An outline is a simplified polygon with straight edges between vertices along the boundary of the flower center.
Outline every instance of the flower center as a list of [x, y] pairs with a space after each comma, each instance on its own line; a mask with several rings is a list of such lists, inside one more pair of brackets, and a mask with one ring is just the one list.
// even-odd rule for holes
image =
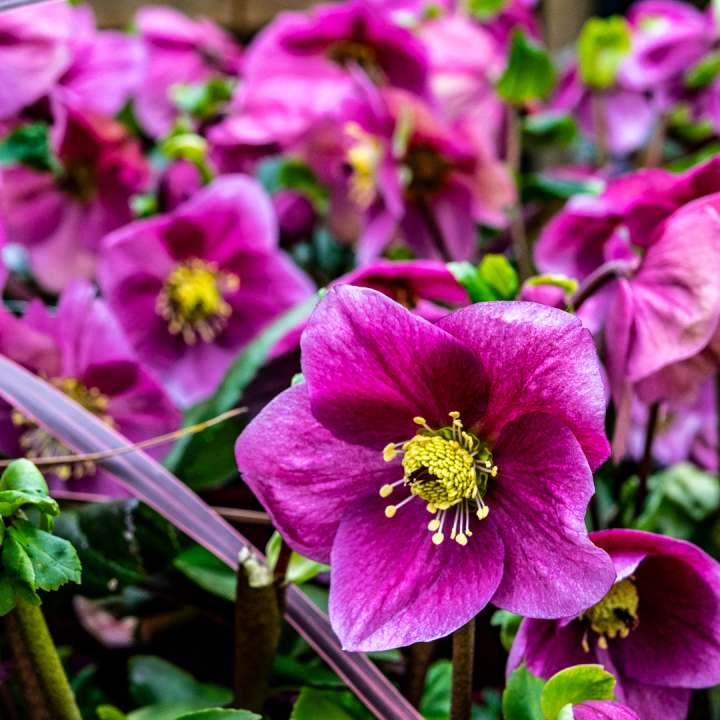
[[329, 60], [343, 67], [357, 65], [367, 74], [374, 83], [379, 84], [384, 82], [385, 76], [379, 63], [376, 51], [373, 47], [361, 41], [349, 39], [334, 42], [328, 49], [326, 55]]
[[[600, 648], [607, 649], [607, 639], [626, 638], [629, 634], [638, 624], [638, 613], [639, 597], [634, 578], [630, 577], [622, 580], [614, 584], [608, 593], [602, 600], [579, 616], [580, 621], [585, 623], [598, 637], [597, 643]], [[584, 651], [588, 652], [587, 629], [582, 642]]]
[[417, 496], [427, 503], [427, 510], [435, 516], [426, 527], [433, 533], [432, 540], [437, 546], [445, 540], [444, 529], [447, 514], [452, 510], [455, 514], [449, 537], [464, 547], [472, 533], [470, 529], [471, 512], [480, 520], [487, 517], [490, 508], [483, 502], [489, 479], [497, 475], [497, 467], [493, 464], [491, 451], [477, 436], [464, 430], [458, 411], [449, 413], [453, 424], [436, 430], [429, 427], [424, 418], [416, 417], [413, 421], [422, 428], [411, 440], [401, 443], [390, 443], [383, 449], [383, 456], [386, 462], [392, 461], [398, 454], [402, 455], [403, 477], [395, 483], [383, 485], [380, 490], [381, 497], [388, 497], [398, 485], [409, 488], [410, 494], [396, 505], [388, 505], [385, 509], [385, 517], [392, 518], [401, 507]]
[[[12, 411], [12, 423], [22, 430], [19, 440], [20, 446], [30, 459], [59, 457], [72, 454], [71, 450], [36, 424], [35, 422], [18, 411]], [[48, 381], [108, 425], [113, 426], [113, 418], [106, 413], [109, 401], [97, 388], [86, 386], [75, 378], [55, 378]], [[96, 465], [91, 460], [72, 464], [53, 466], [53, 473], [63, 480], [68, 480], [73, 476], [77, 479], [96, 472]]]
[[411, 199], [420, 200], [437, 195], [445, 187], [452, 165], [435, 149], [426, 145], [416, 145], [409, 148], [403, 163], [408, 170], [409, 178], [406, 193]]
[[235, 291], [239, 286], [239, 280], [236, 275], [219, 271], [215, 264], [196, 259], [192, 259], [177, 266], [171, 273], [157, 299], [155, 311], [167, 321], [169, 332], [174, 335], [181, 334], [186, 344], [194, 344], [198, 337], [205, 342], [210, 342], [223, 330], [232, 312], [232, 308], [225, 300], [225, 293]]
[[82, 202], [88, 202], [93, 199], [97, 191], [97, 174], [95, 168], [88, 162], [75, 161], [66, 163], [57, 180], [59, 186], [65, 193]]
[[357, 123], [347, 123], [346, 132], [355, 141], [346, 154], [347, 166], [350, 172], [349, 187], [349, 194], [352, 201], [362, 209], [368, 208], [372, 203], [375, 197], [377, 171], [381, 161], [383, 149], [380, 140], [367, 133]]

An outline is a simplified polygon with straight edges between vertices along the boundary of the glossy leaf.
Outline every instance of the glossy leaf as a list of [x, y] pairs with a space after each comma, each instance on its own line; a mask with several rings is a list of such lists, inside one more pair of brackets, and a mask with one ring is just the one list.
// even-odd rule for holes
[[588, 664], [571, 667], [558, 672], [546, 682], [541, 694], [540, 703], [545, 720], [557, 720], [562, 709], [567, 705], [577, 704], [589, 700], [612, 700], [616, 679], [599, 664]]

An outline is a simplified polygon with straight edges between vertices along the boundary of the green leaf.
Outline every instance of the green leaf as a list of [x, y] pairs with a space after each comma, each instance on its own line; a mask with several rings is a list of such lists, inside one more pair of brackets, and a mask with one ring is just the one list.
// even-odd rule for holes
[[[308, 581], [321, 572], [327, 572], [330, 568], [326, 565], [309, 559], [293, 551], [291, 554], [286, 577], [287, 581], [299, 585]], [[267, 563], [270, 569], [274, 569], [278, 559], [281, 547], [282, 539], [279, 533], [275, 531], [266, 545], [266, 555]]]
[[696, 89], [708, 86], [715, 80], [720, 73], [720, 52], [712, 52], [707, 55], [685, 73], [684, 78], [684, 83], [687, 88]]
[[448, 660], [439, 660], [431, 665], [427, 673], [424, 689], [420, 705], [421, 714], [427, 720], [447, 720], [450, 710], [452, 663]]
[[176, 557], [173, 565], [188, 578], [207, 591], [230, 601], [234, 601], [236, 593], [236, 574], [224, 563], [203, 547], [195, 544]]
[[291, 713], [290, 720], [324, 720], [353, 720], [352, 716], [341, 706], [335, 701], [336, 693], [305, 687], [301, 691]]
[[234, 86], [234, 82], [228, 78], [216, 76], [204, 83], [192, 84], [174, 84], [170, 89], [171, 98], [178, 108], [191, 115], [201, 118], [209, 118], [216, 114], [224, 104], [230, 100]]
[[500, 636], [501, 642], [506, 651], [509, 651], [511, 647], [520, 625], [522, 617], [508, 611], [502, 610], [498, 610], [493, 615], [491, 619], [491, 625], [500, 627]]
[[523, 144], [529, 147], [545, 148], [549, 145], [566, 145], [574, 141], [578, 135], [577, 124], [574, 118], [566, 113], [555, 111], [546, 111], [527, 115], [523, 120]]
[[507, 4], [508, 0], [468, 0], [467, 5], [467, 12], [474, 17], [482, 21], [490, 20], [503, 10]]
[[540, 699], [543, 689], [544, 681], [531, 673], [522, 665], [514, 671], [510, 677], [503, 695], [503, 715], [505, 720], [542, 720], [543, 716], [540, 703]]
[[97, 707], [95, 711], [97, 716], [98, 720], [127, 720], [127, 715], [117, 708], [110, 705], [102, 705]]
[[39, 529], [27, 521], [17, 520], [12, 527], [8, 528], [5, 544], [12, 539], [20, 544], [30, 560], [34, 573], [34, 582], [29, 583], [34, 589], [55, 590], [65, 583], [70, 582], [81, 583], [81, 564], [74, 547], [66, 540]]
[[23, 546], [14, 536], [12, 532], [9, 532], [3, 543], [2, 550], [2, 554], [3, 572], [25, 583], [35, 590], [36, 586], [35, 572], [32, 561], [26, 552]]
[[49, 127], [44, 121], [22, 125], [10, 132], [0, 143], [0, 165], [14, 165], [19, 164], [40, 170], [52, 170], [56, 163], [51, 154], [49, 139]]
[[178, 717], [177, 720], [262, 720], [262, 716], [251, 712], [247, 710], [225, 709], [221, 709], [215, 708], [196, 711]]
[[600, 194], [605, 186], [604, 182], [595, 178], [582, 180], [558, 178], [544, 173], [531, 173], [523, 176], [522, 181], [523, 198], [535, 197], [566, 200], [578, 194], [596, 195]]
[[[289, 331], [305, 320], [315, 306], [319, 298], [318, 294], [292, 309], [272, 323], [253, 340], [234, 360], [215, 394], [208, 399], [192, 407], [185, 415], [186, 424], [190, 425], [211, 419], [235, 406], [248, 384], [253, 380], [274, 346]], [[215, 487], [224, 484], [236, 469], [234, 454], [234, 441], [244, 425], [240, 417], [219, 424], [193, 436], [188, 436], [177, 441], [171, 452], [165, 460], [165, 465], [194, 489]], [[228, 436], [232, 437], [232, 442], [226, 442]]]
[[284, 189], [294, 190], [302, 194], [311, 202], [318, 213], [323, 214], [327, 213], [329, 198], [327, 188], [322, 184], [309, 166], [297, 159], [283, 156], [268, 159], [259, 164], [257, 172], [258, 178], [268, 192], [272, 194]]
[[608, 89], [614, 85], [618, 71], [623, 60], [631, 48], [631, 32], [627, 21], [622, 16], [613, 16], [606, 18], [593, 17], [589, 19], [582, 28], [578, 42], [579, 69], [581, 78], [586, 86], [598, 89]]
[[496, 299], [509, 300], [515, 298], [519, 287], [519, 280], [516, 272], [506, 257], [500, 254], [486, 254], [482, 259], [479, 266], [478, 271], [481, 278], [487, 285], [495, 295]]
[[501, 98], [510, 104], [517, 106], [522, 106], [529, 102], [545, 98], [553, 89], [555, 82], [555, 71], [551, 58], [545, 50], [532, 40], [522, 30], [514, 29], [512, 37], [508, 62], [504, 72], [497, 83], [497, 91]]
[[35, 493], [11, 490], [0, 491], [0, 516], [9, 517], [15, 514], [19, 508], [28, 505], [36, 506], [40, 512], [50, 516], [57, 516], [59, 513], [59, 506], [55, 500], [47, 496], [43, 497]]
[[19, 459], [10, 463], [0, 477], [0, 491], [16, 491], [25, 492], [40, 497], [48, 497], [49, 493], [47, 484], [42, 474], [39, 470], [31, 461], [24, 459]]
[[138, 704], [147, 705], [168, 704], [195, 703], [195, 707], [188, 707], [183, 712], [225, 705], [231, 701], [232, 693], [224, 687], [197, 682], [189, 673], [158, 657], [150, 656], [135, 656], [129, 660], [129, 676], [131, 692]]
[[557, 720], [559, 714], [564, 706], [575, 704], [590, 700], [612, 700], [616, 679], [599, 664], [588, 664], [571, 667], [559, 672], [550, 678], [543, 689], [540, 700], [541, 707], [545, 720]]

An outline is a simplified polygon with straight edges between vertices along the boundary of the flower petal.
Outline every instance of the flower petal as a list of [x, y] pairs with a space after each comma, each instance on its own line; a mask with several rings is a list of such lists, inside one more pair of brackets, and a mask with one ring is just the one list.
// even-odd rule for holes
[[640, 720], [639, 716], [627, 706], [617, 702], [611, 701], [587, 701], [572, 706], [572, 713], [574, 720]]
[[311, 317], [302, 339], [303, 369], [308, 385], [313, 414], [338, 437], [347, 441], [380, 447], [390, 441], [398, 442], [411, 438], [417, 428], [412, 421], [413, 416], [423, 416], [434, 427], [448, 425], [448, 412], [459, 411], [467, 425], [475, 421], [484, 410], [485, 386], [483, 368], [476, 356], [450, 335], [373, 290], [345, 285], [333, 287]]
[[502, 574], [503, 548], [498, 536], [491, 524], [476, 524], [468, 544], [463, 547], [447, 539], [441, 545], [434, 545], [426, 526], [430, 517], [422, 500], [412, 500], [391, 519], [385, 518], [384, 511], [387, 501], [375, 496], [351, 505], [341, 522], [333, 545], [331, 561], [330, 620], [345, 650], [382, 650], [443, 637], [472, 619], [490, 600]]
[[[327, 562], [338, 524], [349, 503], [368, 495], [376, 495], [382, 485], [402, 478], [402, 470], [383, 461], [381, 452], [347, 444], [337, 439], [314, 418], [310, 410], [307, 384], [300, 384], [285, 391], [271, 402], [248, 426], [240, 436], [236, 445], [237, 462], [244, 479], [270, 514], [275, 525], [293, 549], [318, 561]], [[380, 520], [386, 519], [380, 510]]]
[[554, 417], [535, 412], [515, 420], [504, 428], [494, 452], [494, 461], [498, 467], [498, 477], [491, 481], [485, 501], [490, 509], [490, 516], [505, 546], [505, 564], [503, 578], [493, 599], [495, 605], [526, 616], [540, 618], [566, 617], [580, 613], [600, 600], [615, 581], [615, 570], [608, 555], [589, 541], [584, 520], [587, 504], [594, 491], [592, 475], [581, 448], [570, 430]]
[[584, 329], [578, 319], [563, 311], [533, 303], [515, 302], [489, 302], [472, 305], [438, 321], [437, 326], [458, 338], [475, 353], [487, 373], [489, 385], [487, 412], [480, 425], [479, 432], [490, 439], [497, 438], [504, 424], [522, 415], [533, 412], [542, 412], [557, 418], [573, 431], [593, 469], [607, 458], [610, 449], [604, 432], [605, 394], [599, 363], [590, 333]]

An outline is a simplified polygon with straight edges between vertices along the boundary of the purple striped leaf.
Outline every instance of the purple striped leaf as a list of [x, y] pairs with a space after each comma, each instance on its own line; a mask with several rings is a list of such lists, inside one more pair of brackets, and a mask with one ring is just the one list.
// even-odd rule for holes
[[[238, 553], [244, 547], [253, 547], [246, 539], [191, 490], [161, 465], [141, 451], [102, 460], [99, 465], [115, 476], [128, 490], [233, 569], [237, 568]], [[96, 452], [126, 446], [129, 441], [58, 390], [4, 356], [0, 354], [0, 396], [75, 451], [81, 453]], [[295, 586], [288, 587], [286, 619], [340, 677], [375, 716], [384, 720], [422, 720], [421, 716], [365, 655], [342, 651], [325, 615]]]

